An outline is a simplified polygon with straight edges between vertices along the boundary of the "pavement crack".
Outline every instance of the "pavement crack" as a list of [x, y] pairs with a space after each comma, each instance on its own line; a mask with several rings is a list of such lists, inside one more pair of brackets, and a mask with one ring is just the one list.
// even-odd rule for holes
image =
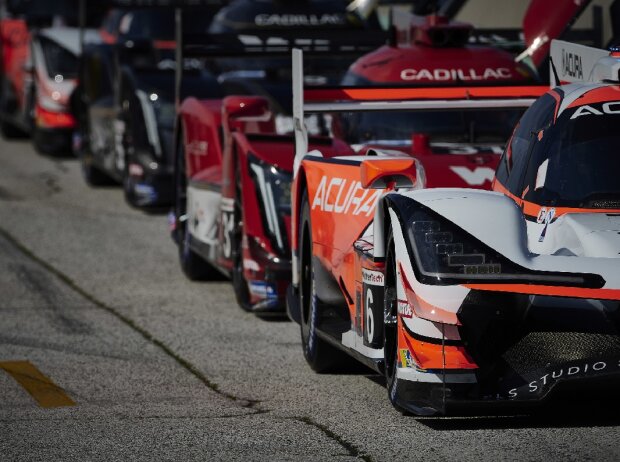
[[0, 235], [14, 246], [26, 256], [55, 276], [67, 286], [97, 307], [111, 314], [166, 354], [215, 393], [231, 401], [240, 407], [255, 410], [250, 415], [265, 413], [270, 411], [258, 408], [259, 401], [240, 397], [222, 390], [218, 384], [210, 379], [193, 364], [177, 353], [170, 347], [131, 319], [113, 307], [100, 300], [79, 285], [69, 276], [62, 271], [38, 256], [4, 228], [0, 227]]
[[292, 419], [313, 427], [319, 430], [329, 438], [336, 442], [345, 449], [347, 450], [349, 456], [361, 459], [366, 462], [372, 462], [373, 460], [370, 455], [362, 451], [355, 445], [346, 440], [328, 427], [315, 421], [309, 417], [305, 416], [303, 417], [293, 417]]

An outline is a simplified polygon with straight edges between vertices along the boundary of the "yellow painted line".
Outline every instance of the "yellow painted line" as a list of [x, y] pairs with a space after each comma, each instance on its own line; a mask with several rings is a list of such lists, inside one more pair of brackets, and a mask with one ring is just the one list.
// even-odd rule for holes
[[33, 364], [28, 361], [11, 361], [9, 362], [0, 362], [0, 369], [4, 370], [16, 380], [38, 403], [42, 408], [51, 408], [77, 405], [65, 392], [62, 388], [57, 385], [49, 378], [37, 369]]

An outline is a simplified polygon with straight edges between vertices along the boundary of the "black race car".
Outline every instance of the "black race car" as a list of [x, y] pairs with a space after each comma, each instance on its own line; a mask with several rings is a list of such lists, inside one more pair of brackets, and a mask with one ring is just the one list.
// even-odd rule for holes
[[[123, 183], [128, 203], [138, 207], [168, 206], [171, 202], [172, 170], [171, 150], [175, 116], [175, 14], [172, 8], [113, 10], [107, 16], [102, 28], [105, 43], [86, 47], [80, 64], [80, 76], [78, 126], [74, 139], [74, 148], [82, 163], [85, 180], [94, 186], [112, 183]], [[216, 98], [220, 96], [220, 86], [214, 78], [199, 62], [186, 62], [180, 95], [194, 95], [205, 98]], [[216, 10], [212, 7], [199, 7], [184, 12], [184, 22], [190, 29], [204, 34]]]

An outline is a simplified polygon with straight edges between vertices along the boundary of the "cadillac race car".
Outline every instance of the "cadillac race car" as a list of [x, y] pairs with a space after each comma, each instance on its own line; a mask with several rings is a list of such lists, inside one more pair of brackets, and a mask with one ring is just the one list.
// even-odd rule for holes
[[[373, 148], [396, 149], [416, 156], [426, 170], [428, 187], [476, 187], [490, 189], [493, 176], [505, 143], [523, 110], [516, 108], [499, 113], [481, 108], [475, 110], [457, 108], [440, 111], [363, 112], [340, 113], [334, 126], [334, 134], [349, 143], [360, 153]], [[424, 17], [412, 16], [409, 23], [400, 26], [399, 32], [390, 43], [358, 59], [351, 67], [342, 81], [343, 86], [391, 86], [433, 88], [419, 94], [440, 96], [444, 91], [443, 87], [521, 85], [535, 84], [537, 79], [533, 70], [515, 61], [512, 55], [504, 50], [484, 45], [471, 45], [467, 42], [475, 29], [469, 24], [452, 22], [441, 16], [431, 15]]]
[[[290, 48], [297, 44], [305, 47], [314, 56], [310, 83], [338, 82], [352, 61], [362, 54], [374, 49], [386, 39], [383, 33], [368, 33], [351, 41], [349, 29], [339, 30], [312, 27], [304, 31], [285, 29], [252, 32], [252, 42], [237, 39], [224, 50], [210, 35], [202, 45], [184, 40], [185, 58], [191, 58], [202, 52], [229, 63], [240, 56], [253, 56], [254, 66], [263, 67], [261, 71], [230, 70], [220, 73], [218, 80], [228, 95], [224, 100], [188, 98], [182, 102], [179, 112], [175, 174], [175, 206], [171, 221], [174, 238], [178, 244], [181, 267], [189, 279], [208, 279], [224, 274], [232, 279], [239, 304], [242, 308], [256, 312], [283, 311], [286, 289], [290, 280], [290, 187], [294, 148], [292, 135], [290, 70], [282, 67], [283, 60], [290, 61]], [[328, 128], [317, 122], [311, 142], [334, 155], [349, 155], [354, 153], [344, 142], [325, 137]], [[332, 61], [333, 66], [327, 66], [325, 61]]]
[[[293, 283], [287, 294], [288, 315], [300, 324], [304, 356], [312, 368], [319, 372], [339, 368], [349, 355], [386, 376], [389, 399], [397, 409], [421, 415], [454, 413], [471, 407], [533, 405], [589, 379], [604, 381], [620, 372], [620, 346], [618, 314], [620, 295], [620, 191], [614, 173], [619, 166], [614, 143], [619, 142], [615, 133], [617, 83], [577, 85], [556, 88], [538, 99], [521, 119], [502, 158], [495, 182], [496, 192], [467, 189], [425, 189], [424, 172], [418, 159], [377, 148], [355, 157], [332, 157], [308, 146], [302, 118], [306, 113], [356, 109], [385, 111], [394, 106], [387, 91], [355, 93], [351, 90], [334, 95], [306, 90], [304, 103], [301, 76], [296, 78], [295, 117], [297, 147], [292, 194]], [[542, 88], [495, 88], [492, 94], [469, 87], [466, 99], [451, 100], [449, 95], [410, 101], [402, 90], [396, 108], [427, 111], [457, 107], [483, 107], [529, 106]], [[618, 58], [600, 77], [618, 79]], [[300, 52], [296, 52], [294, 76], [301, 74]]]

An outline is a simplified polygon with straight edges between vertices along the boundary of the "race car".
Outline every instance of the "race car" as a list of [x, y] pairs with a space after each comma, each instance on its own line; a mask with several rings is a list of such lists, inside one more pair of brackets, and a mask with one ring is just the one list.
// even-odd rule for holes
[[[430, 112], [408, 111], [386, 113], [376, 112], [339, 113], [334, 129], [335, 135], [347, 141], [360, 153], [373, 148], [396, 149], [416, 156], [427, 172], [427, 187], [474, 187], [489, 189], [504, 145], [522, 112], [519, 108], [499, 113], [483, 109], [468, 110], [456, 109]], [[341, 83], [345, 86], [382, 86], [433, 87], [436, 94], [440, 96], [443, 87], [536, 84], [537, 78], [534, 71], [523, 64], [516, 62], [511, 54], [503, 50], [485, 45], [470, 45], [467, 40], [474, 32], [473, 25], [449, 21], [442, 16], [431, 15], [424, 17], [412, 16], [405, 33], [399, 33], [400, 38], [355, 61]]]
[[[172, 202], [173, 134], [176, 113], [175, 100], [175, 19], [173, 7], [116, 9], [109, 13], [102, 27], [104, 43], [86, 48], [81, 65], [81, 81], [78, 116], [79, 124], [74, 147], [81, 161], [83, 174], [87, 183], [94, 186], [115, 183], [122, 183], [127, 202], [134, 207], [153, 208], [169, 206]], [[210, 72], [193, 62], [186, 65], [181, 96], [192, 94], [205, 98], [216, 98], [221, 96], [220, 86]], [[187, 27], [204, 34], [217, 8], [211, 6], [189, 8], [184, 14]]]
[[[544, 94], [525, 112], [505, 150], [491, 191], [451, 188], [424, 189], [419, 163], [375, 151], [371, 157], [328, 159], [306, 150], [303, 129], [297, 131], [298, 145], [292, 200], [294, 279], [287, 297], [289, 317], [300, 323], [304, 356], [317, 372], [341, 367], [345, 352], [386, 376], [389, 401], [400, 411], [423, 415], [445, 414], [535, 406], [591, 381], [600, 390], [616, 387], [620, 372], [620, 324], [617, 317], [620, 297], [620, 190], [614, 174], [620, 164], [614, 149], [619, 140], [616, 133], [619, 58], [606, 56], [594, 69], [595, 83], [560, 86]], [[302, 121], [303, 110], [324, 110], [326, 104], [305, 104], [298, 97], [296, 121]], [[563, 44], [562, 52], [587, 59], [581, 48]], [[482, 95], [472, 96], [478, 103], [493, 104]]]
[[[386, 42], [385, 33], [358, 21], [343, 25], [319, 27], [310, 23], [294, 28], [287, 24], [264, 27], [253, 25], [243, 34], [231, 36], [228, 32], [183, 40], [184, 59], [208, 58], [227, 97], [223, 100], [188, 98], [180, 104], [175, 175], [176, 199], [171, 223], [183, 271], [191, 279], [209, 279], [223, 274], [232, 279], [239, 304], [243, 309], [259, 313], [283, 312], [286, 288], [290, 279], [289, 221], [290, 217], [289, 196], [294, 147], [292, 142], [290, 50], [292, 46], [304, 46], [313, 56], [309, 64], [308, 82], [312, 84], [337, 84], [354, 59]], [[331, 15], [337, 3], [344, 17], [346, 2], [295, 2], [283, 10], [288, 13], [306, 14], [311, 6], [313, 14], [320, 15], [323, 7]], [[316, 125], [314, 142], [333, 154], [354, 154], [343, 141], [324, 138], [328, 127]], [[233, 2], [226, 14], [240, 6], [251, 7], [251, 14], [268, 13], [274, 9], [270, 2]], [[362, 37], [354, 37], [355, 32], [364, 32]], [[217, 21], [228, 16], [217, 15]]]
[[[72, 98], [76, 83], [78, 57], [80, 53], [79, 30], [71, 25], [72, 18], [68, 1], [52, 5], [47, 2], [31, 1], [12, 9], [13, 16], [0, 19], [0, 41], [2, 45], [2, 80], [0, 96], [0, 127], [5, 137], [18, 137], [31, 133], [35, 147], [41, 152], [52, 153], [70, 152], [72, 131], [76, 123], [72, 111]], [[93, 30], [87, 29], [83, 38], [89, 42], [97, 42], [98, 36]]]

